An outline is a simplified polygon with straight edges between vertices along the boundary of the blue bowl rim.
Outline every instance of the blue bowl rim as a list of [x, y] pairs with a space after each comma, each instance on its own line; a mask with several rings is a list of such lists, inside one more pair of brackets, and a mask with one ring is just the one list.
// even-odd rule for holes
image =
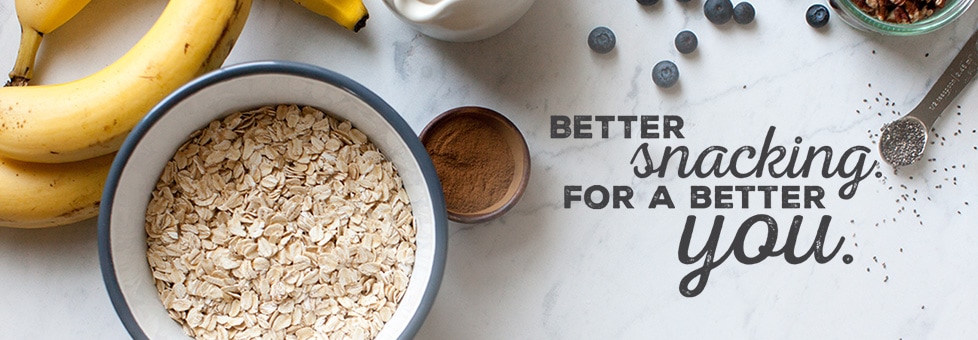
[[103, 192], [97, 223], [97, 244], [101, 273], [111, 302], [125, 328], [134, 339], [148, 339], [133, 315], [122, 293], [112, 258], [110, 231], [111, 209], [121, 173], [136, 147], [153, 125], [175, 106], [188, 97], [211, 85], [243, 76], [259, 74], [283, 74], [303, 77], [327, 83], [344, 90], [363, 101], [382, 115], [404, 141], [418, 162], [430, 190], [435, 221], [434, 232], [435, 238], [434, 261], [428, 283], [419, 305], [404, 331], [399, 335], [399, 339], [411, 339], [417, 333], [433, 304], [444, 274], [447, 246], [447, 213], [440, 183], [429, 155], [410, 125], [392, 107], [376, 94], [357, 82], [334, 71], [310, 64], [289, 61], [270, 60], [248, 62], [224, 67], [201, 76], [187, 83], [163, 99], [137, 124], [124, 141], [111, 166]]

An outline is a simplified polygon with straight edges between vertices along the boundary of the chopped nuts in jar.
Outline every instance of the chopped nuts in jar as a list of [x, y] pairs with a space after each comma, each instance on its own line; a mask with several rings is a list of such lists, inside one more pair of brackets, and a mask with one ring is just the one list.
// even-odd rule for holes
[[192, 134], [165, 167], [148, 206], [146, 218], [147, 256], [160, 297], [170, 316], [179, 323], [188, 334], [199, 339], [249, 339], [374, 338], [392, 316], [405, 291], [414, 265], [416, 228], [409, 200], [396, 169], [360, 130], [315, 108], [281, 105], [232, 114]]
[[849, 0], [855, 5], [867, 14], [885, 22], [905, 24], [917, 22], [930, 16], [945, 6], [947, 0]]

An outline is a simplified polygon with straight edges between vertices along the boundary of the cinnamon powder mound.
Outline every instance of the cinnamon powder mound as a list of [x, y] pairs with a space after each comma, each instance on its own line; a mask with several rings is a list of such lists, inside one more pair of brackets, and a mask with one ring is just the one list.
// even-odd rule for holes
[[447, 208], [452, 211], [470, 213], [486, 209], [502, 199], [511, 184], [516, 168], [516, 164], [510, 147], [506, 142], [505, 136], [497, 130], [495, 126], [477, 118], [462, 116], [445, 122], [437, 129], [432, 131], [425, 146], [432, 160], [443, 187]]

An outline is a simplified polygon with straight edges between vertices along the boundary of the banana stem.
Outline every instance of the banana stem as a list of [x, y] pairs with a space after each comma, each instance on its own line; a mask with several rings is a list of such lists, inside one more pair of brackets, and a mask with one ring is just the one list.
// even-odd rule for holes
[[21, 38], [18, 52], [13, 69], [9, 74], [10, 80], [3, 86], [26, 86], [32, 77], [35, 60], [41, 41], [43, 34], [29, 27], [21, 25]]

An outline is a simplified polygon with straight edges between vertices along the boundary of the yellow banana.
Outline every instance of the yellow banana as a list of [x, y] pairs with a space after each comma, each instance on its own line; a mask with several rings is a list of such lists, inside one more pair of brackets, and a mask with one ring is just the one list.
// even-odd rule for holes
[[91, 1], [89, 0], [15, 0], [15, 7], [21, 27], [21, 37], [20, 44], [14, 67], [9, 75], [10, 79], [5, 86], [26, 86], [32, 76], [36, 57], [43, 35], [54, 31], [73, 17]]
[[142, 117], [164, 97], [196, 76], [221, 66], [242, 30], [251, 6], [251, 0], [171, 0], [148, 32], [121, 58], [105, 68], [85, 78], [61, 84], [0, 88], [0, 156], [30, 162], [54, 163], [78, 161], [117, 151], [127, 134]]
[[0, 223], [0, 227], [31, 228], [38, 228], [64, 225], [84, 220], [97, 215], [102, 192], [115, 153], [77, 162], [52, 164], [32, 163], [0, 158]]
[[362, 0], [295, 0], [293, 1], [313, 12], [329, 18], [338, 24], [350, 30], [356, 32], [365, 27], [369, 14]]

